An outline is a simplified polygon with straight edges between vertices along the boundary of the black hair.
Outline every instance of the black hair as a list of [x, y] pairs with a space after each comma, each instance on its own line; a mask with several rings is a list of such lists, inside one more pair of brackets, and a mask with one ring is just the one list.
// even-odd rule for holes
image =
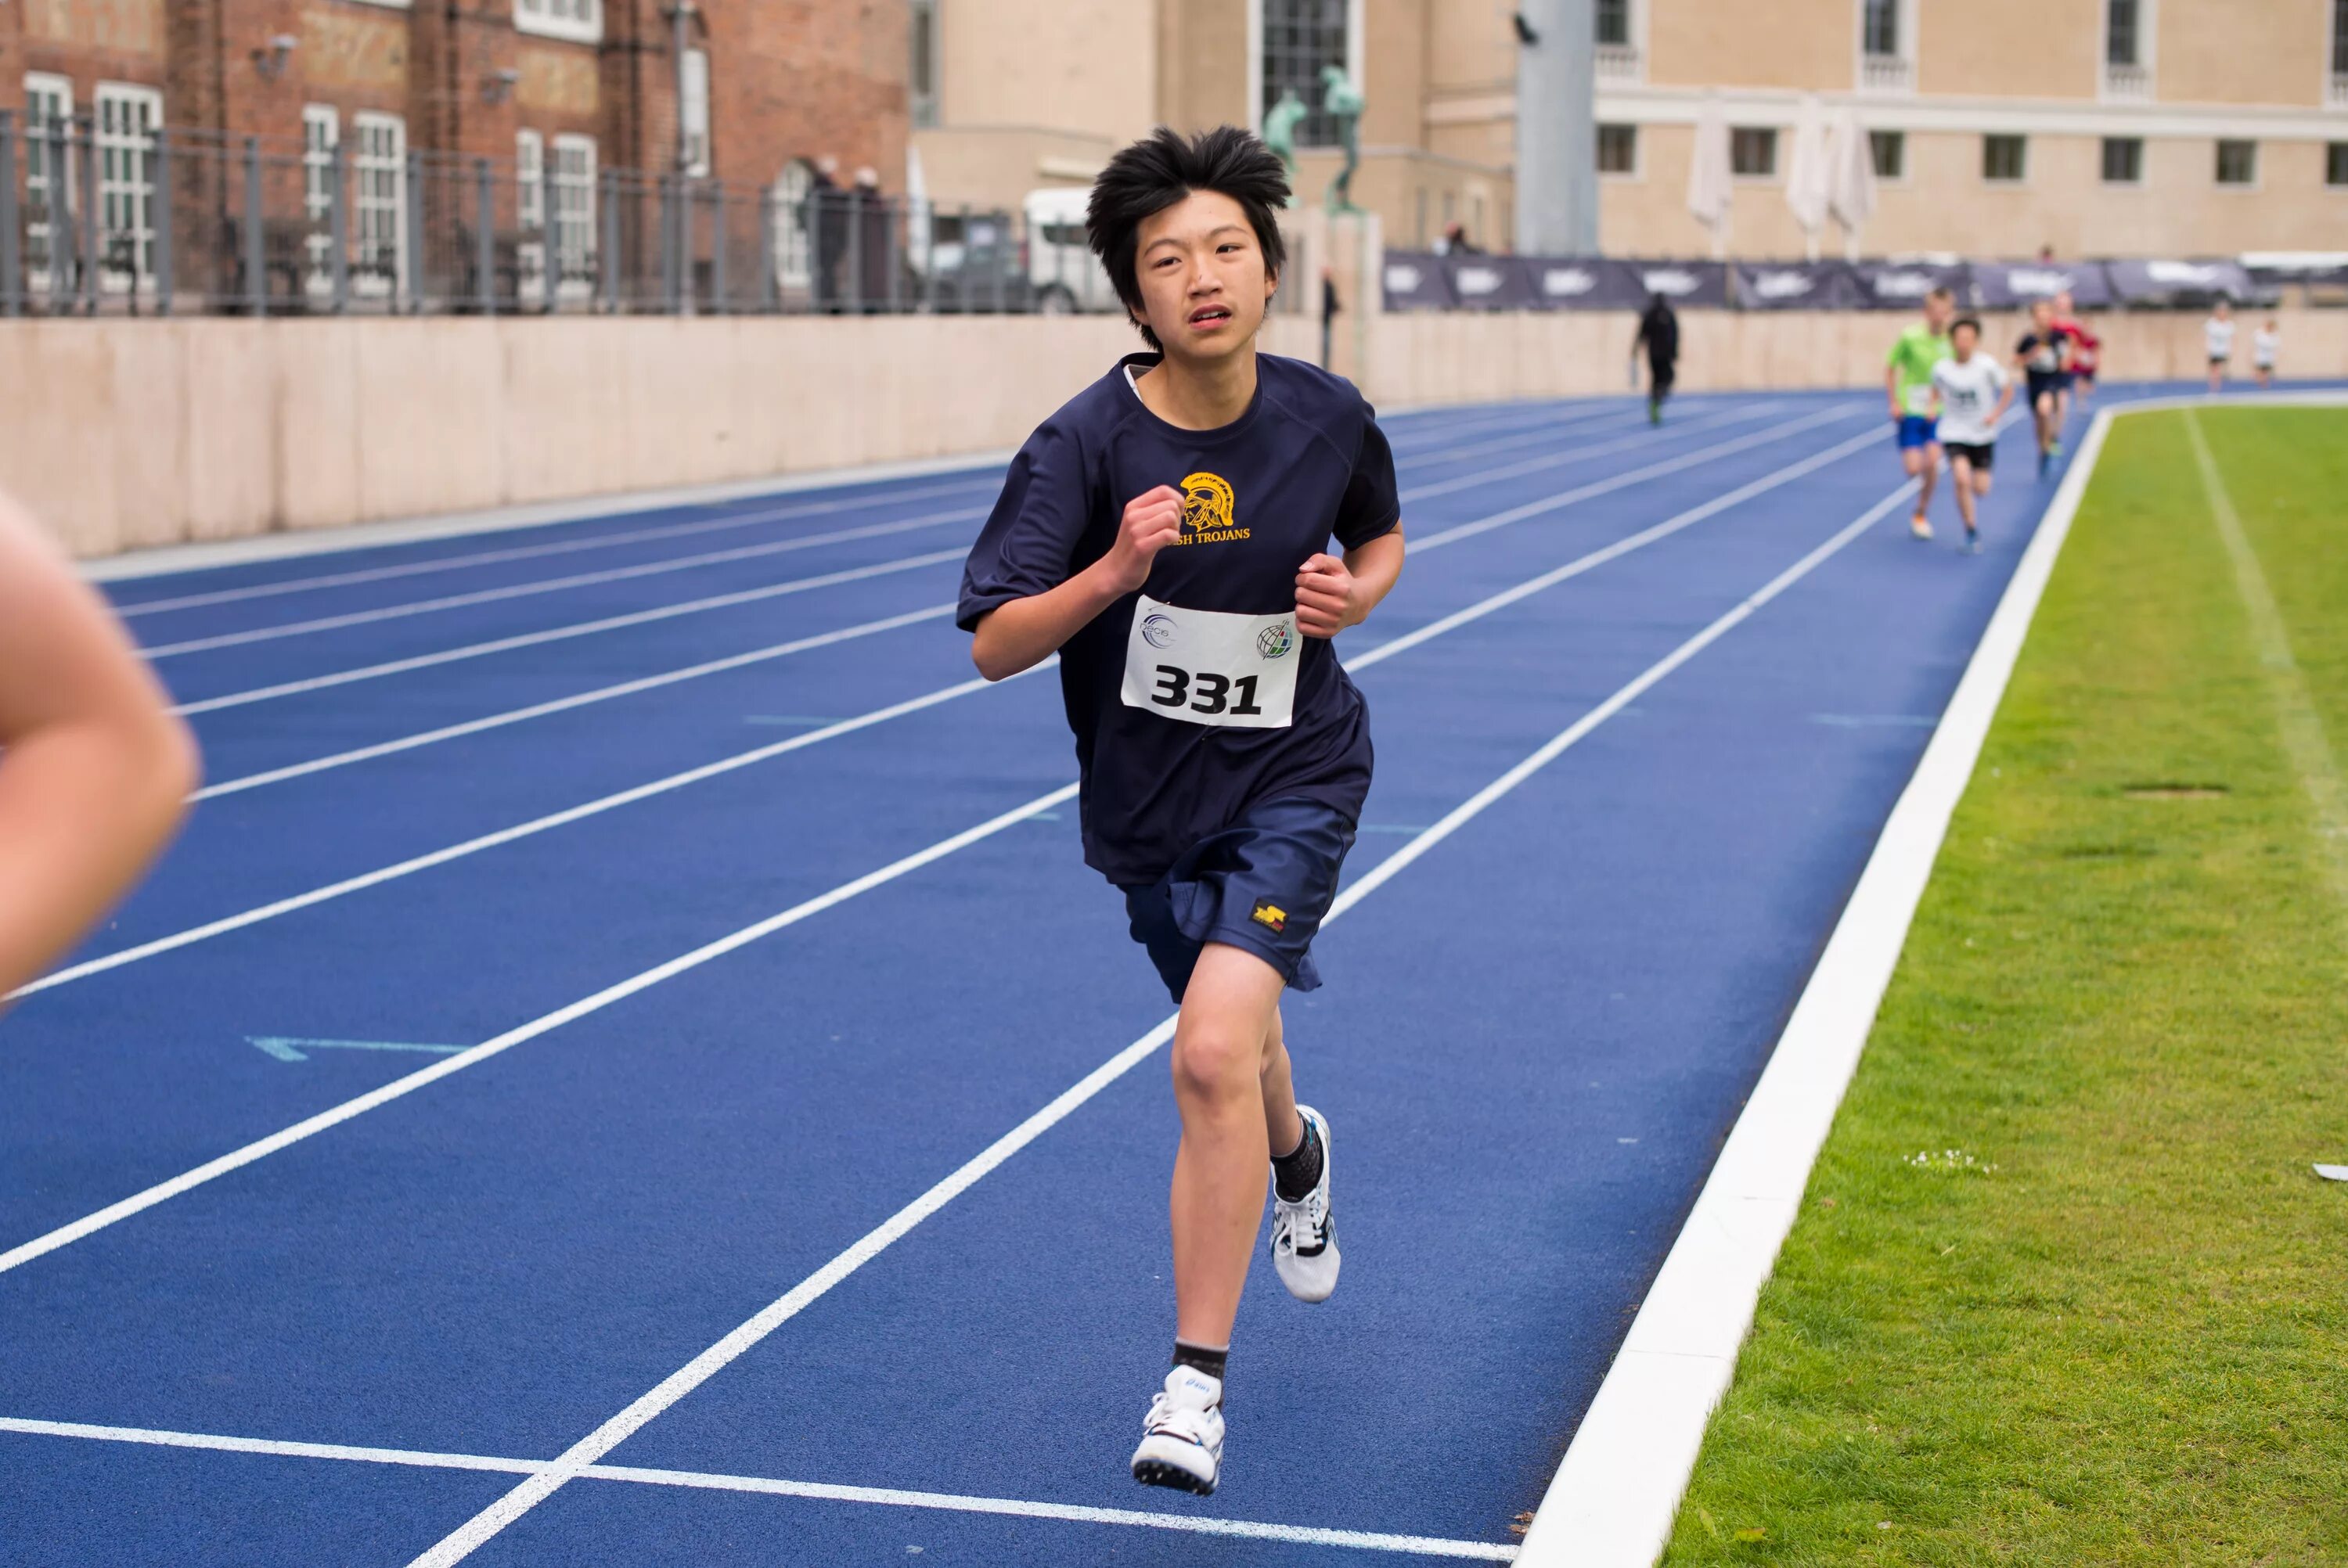
[[1959, 317], [1952, 323], [1949, 330], [1952, 335], [1955, 331], [1961, 328], [1972, 328], [1978, 338], [1982, 330], [1982, 323], [1978, 318], [1969, 315]]
[[1145, 320], [1137, 262], [1139, 227], [1145, 220], [1200, 190], [1212, 190], [1239, 202], [1258, 239], [1269, 276], [1276, 280], [1285, 267], [1285, 249], [1275, 214], [1287, 204], [1291, 190], [1281, 160], [1254, 133], [1227, 124], [1187, 138], [1165, 126], [1117, 153], [1094, 180], [1087, 209], [1088, 241], [1149, 347], [1163, 348]]

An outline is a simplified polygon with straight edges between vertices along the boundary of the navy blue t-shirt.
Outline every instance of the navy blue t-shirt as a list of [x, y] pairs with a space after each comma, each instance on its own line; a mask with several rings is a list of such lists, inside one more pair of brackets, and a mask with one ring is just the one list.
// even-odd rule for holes
[[[1012, 461], [1002, 493], [968, 559], [956, 619], [965, 630], [999, 604], [1046, 592], [1101, 559], [1116, 540], [1127, 503], [1162, 484], [1186, 496], [1182, 539], [1159, 552], [1141, 593], [1174, 608], [1256, 616], [1293, 611], [1297, 569], [1334, 537], [1348, 550], [1389, 532], [1400, 519], [1392, 454], [1369, 405], [1350, 383], [1301, 361], [1259, 354], [1257, 394], [1241, 418], [1217, 430], [1187, 431], [1148, 410], [1127, 376], [1156, 364], [1158, 355], [1133, 354], [1045, 420]], [[1121, 692], [1137, 595], [1125, 596], [1074, 635], [1061, 650], [1062, 692], [1082, 774], [1080, 801], [1086, 862], [1119, 885], [1152, 882], [1198, 840], [1230, 826], [1252, 803], [1285, 795], [1321, 800], [1356, 821], [1370, 782], [1372, 754], [1365, 704], [1324, 639], [1303, 638], [1290, 726], [1246, 729], [1187, 723], [1123, 702]]]

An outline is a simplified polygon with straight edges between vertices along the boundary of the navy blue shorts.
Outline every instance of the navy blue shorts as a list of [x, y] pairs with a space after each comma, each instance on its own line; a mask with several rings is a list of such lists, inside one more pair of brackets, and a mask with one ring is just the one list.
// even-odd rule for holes
[[1208, 942], [1220, 942], [1252, 952], [1272, 966], [1294, 989], [1313, 990], [1322, 983], [1308, 949], [1336, 893], [1340, 869], [1355, 836], [1355, 824], [1337, 809], [1318, 801], [1289, 796], [1256, 804], [1232, 826], [1199, 841], [1154, 884], [1123, 886], [1133, 938], [1143, 945], [1179, 1006], [1200, 952]]

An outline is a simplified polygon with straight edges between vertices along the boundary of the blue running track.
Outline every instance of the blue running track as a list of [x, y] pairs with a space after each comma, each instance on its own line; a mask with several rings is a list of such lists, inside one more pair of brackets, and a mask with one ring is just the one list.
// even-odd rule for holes
[[[1911, 542], [1879, 395], [1683, 397], [1658, 431], [1632, 399], [1446, 410], [1395, 417], [1412, 562], [1385, 610], [1341, 642], [1371, 702], [1380, 762], [1349, 885], [1368, 889], [1318, 944], [1327, 989], [1288, 1003], [1301, 1091], [1330, 1115], [1348, 1267], [1334, 1299], [1303, 1307], [1262, 1267], [1241, 1312], [1224, 1489], [1207, 1501], [1136, 1488], [1124, 1467], [1170, 1337], [1164, 1189], [1177, 1130], [1161, 1051], [1164, 994], [1076, 844], [1071, 753], [1052, 673], [982, 686], [947, 609], [996, 475], [981, 469], [120, 581], [111, 590], [203, 741], [207, 794], [161, 871], [69, 965], [21, 997], [0, 1025], [0, 1552], [9, 1564], [476, 1564], [1305, 1563], [1509, 1556], [1757, 1073], [2051, 491], [2010, 429], [1978, 559], [1960, 556], [1945, 485], [1932, 545]], [[1427, 830], [1858, 518], [1889, 506], [1770, 601], [1440, 835]]]

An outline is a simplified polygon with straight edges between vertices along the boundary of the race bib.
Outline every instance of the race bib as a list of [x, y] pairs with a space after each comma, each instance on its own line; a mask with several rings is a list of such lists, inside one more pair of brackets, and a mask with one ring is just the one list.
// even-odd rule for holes
[[1134, 613], [1121, 695], [1126, 705], [1148, 710], [1168, 718], [1203, 725], [1284, 729], [1292, 724], [1296, 672], [1302, 655], [1302, 641], [1294, 613], [1254, 616], [1179, 609], [1143, 595]]

